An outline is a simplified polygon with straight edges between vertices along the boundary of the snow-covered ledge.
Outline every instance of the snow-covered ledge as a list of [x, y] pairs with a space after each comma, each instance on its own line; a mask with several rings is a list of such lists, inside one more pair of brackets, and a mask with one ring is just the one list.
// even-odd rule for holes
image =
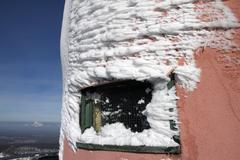
[[[162, 1], [150, 0], [66, 0], [63, 22], [61, 42], [61, 53], [63, 73], [63, 93], [62, 116], [60, 143], [60, 159], [62, 159], [63, 147], [65, 137], [75, 151], [77, 141], [89, 143], [123, 145], [127, 144], [134, 145], [142, 145], [157, 146], [163, 144], [167, 146], [174, 146], [178, 145], [170, 138], [174, 133], [170, 130], [168, 124], [164, 120], [173, 119], [177, 121], [177, 111], [173, 114], [168, 113], [165, 109], [169, 107], [176, 108], [176, 102], [177, 98], [174, 88], [170, 90], [166, 90], [166, 84], [170, 79], [166, 76], [171, 69], [174, 69], [178, 83], [188, 90], [193, 90], [199, 81], [200, 71], [195, 65], [194, 54], [198, 48], [204, 47], [221, 48], [226, 50], [231, 49], [238, 49], [235, 45], [231, 43], [233, 32], [232, 28], [239, 27], [237, 20], [231, 12], [220, 0], [207, 1], [189, 0], [164, 0]], [[79, 123], [79, 108], [81, 96], [79, 90], [84, 87], [93, 85], [110, 79], [117, 79], [121, 80], [132, 79], [141, 81], [146, 80], [150, 81], [154, 87], [153, 96], [151, 102], [147, 105], [145, 113], [148, 121], [151, 125], [151, 129], [138, 133], [133, 133], [119, 123], [104, 126], [98, 136], [93, 129], [88, 129], [82, 135]], [[116, 129], [121, 140], [113, 138], [116, 133]], [[178, 61], [184, 59], [184, 65], [179, 66]]]

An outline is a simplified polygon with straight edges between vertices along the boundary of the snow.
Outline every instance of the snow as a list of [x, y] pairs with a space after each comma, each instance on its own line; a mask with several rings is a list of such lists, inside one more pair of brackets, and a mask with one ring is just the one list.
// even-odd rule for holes
[[37, 128], [42, 127], [44, 125], [41, 123], [36, 121], [32, 123], [31, 126]]
[[[63, 145], [64, 138], [66, 138], [74, 150], [76, 149], [76, 142], [102, 144], [125, 145], [170, 146], [174, 146], [178, 145], [171, 138], [172, 135], [178, 135], [179, 131], [171, 131], [167, 120], [173, 120], [178, 123], [176, 104], [177, 98], [174, 87], [170, 90], [167, 89], [166, 84], [170, 80], [168, 76], [171, 71], [175, 72], [177, 83], [190, 91], [196, 88], [200, 75], [200, 69], [196, 67], [195, 63], [194, 54], [200, 48], [210, 47], [227, 50], [232, 49], [239, 49], [231, 41], [234, 28], [239, 27], [239, 23], [230, 10], [219, 0], [198, 2], [198, 0], [166, 0], [160, 1], [148, 0], [66, 0], [63, 22], [61, 42], [61, 53], [63, 72], [63, 94], [62, 121], [60, 141], [60, 159], [62, 159]], [[140, 133], [133, 133], [127, 129], [120, 123], [106, 125], [102, 128], [100, 133], [96, 134], [93, 128], [87, 129], [82, 135], [79, 123], [79, 109], [81, 95], [79, 91], [83, 88], [90, 86], [107, 82], [114, 80], [125, 80], [132, 79], [140, 81], [147, 80], [153, 84], [152, 99], [144, 111], [151, 128]], [[179, 65], [178, 60], [184, 59], [184, 65]], [[169, 112], [169, 108], [173, 108], [173, 112]]]
[[[119, 109], [113, 112], [106, 111], [102, 111], [102, 115], [105, 116], [110, 116], [108, 115], [112, 116], [117, 114], [123, 111], [120, 109]], [[119, 106], [116, 107], [119, 108]]]
[[183, 87], [189, 89], [187, 90], [192, 90], [196, 88], [196, 86], [197, 82], [201, 82], [200, 81], [199, 79], [201, 70], [192, 65], [185, 65], [183, 66], [178, 66], [174, 71], [175, 75], [176, 73], [175, 79], [177, 80], [178, 84], [182, 85]]
[[138, 102], [138, 104], [144, 104], [145, 103], [144, 99], [140, 99]]
[[[168, 120], [173, 120], [177, 121], [177, 115], [176, 102], [177, 98], [175, 94], [175, 89], [174, 87], [170, 90], [167, 89], [166, 84], [160, 81], [153, 85], [157, 88], [153, 94], [151, 103], [148, 104], [144, 113], [147, 117], [147, 119], [151, 127], [151, 128], [142, 132], [137, 132], [133, 133], [130, 129], [126, 129], [124, 125], [121, 123], [108, 124], [102, 127], [100, 132], [96, 133], [94, 129], [92, 128], [85, 130], [80, 139], [80, 142], [98, 144], [102, 145], [106, 144], [123, 145], [130, 145], [137, 146], [141, 145], [154, 146], [167, 146], [169, 147], [178, 146], [179, 144], [175, 142], [172, 138], [173, 135], [179, 135], [179, 131], [173, 131], [169, 129], [170, 125]], [[173, 112], [168, 112], [169, 108], [173, 108]]]
[[[62, 24], [61, 37], [60, 45], [61, 45], [60, 49], [61, 53], [62, 74], [63, 84], [63, 92], [65, 92], [66, 89], [67, 91], [67, 79], [68, 61], [67, 63], [68, 55], [68, 49], [69, 43], [68, 37], [69, 19], [71, 4], [72, 1], [70, 0], [66, 0], [65, 2], [63, 18]], [[67, 123], [66, 120], [65, 122], [63, 117], [61, 122], [61, 125], [59, 143], [60, 144], [59, 151], [59, 159], [62, 160], [63, 158], [64, 143], [65, 135], [64, 127]], [[62, 103], [63, 107], [62, 109], [61, 116], [64, 117], [66, 112], [67, 111], [63, 108], [68, 107], [65, 93], [64, 93], [62, 99]]]
[[2, 153], [0, 153], [0, 158], [4, 158], [4, 154]]
[[23, 158], [16, 158], [11, 160], [32, 160], [32, 158], [30, 157], [25, 157]]

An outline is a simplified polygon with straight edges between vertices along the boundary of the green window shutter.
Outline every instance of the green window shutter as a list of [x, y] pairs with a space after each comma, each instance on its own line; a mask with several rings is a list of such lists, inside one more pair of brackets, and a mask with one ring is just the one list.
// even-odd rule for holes
[[85, 96], [82, 96], [81, 99], [80, 116], [79, 121], [80, 119], [80, 125], [81, 131], [83, 134], [84, 131], [84, 127], [83, 127], [85, 123], [85, 115], [84, 117], [85, 109]]
[[171, 74], [170, 76], [170, 80], [167, 85], [168, 89], [171, 89], [175, 84], [174, 74]]
[[84, 95], [83, 97], [82, 95], [81, 104], [81, 115], [80, 119], [81, 125], [81, 129], [82, 133], [83, 133], [85, 129], [90, 128], [92, 126], [93, 116], [93, 101], [91, 100], [86, 100]]

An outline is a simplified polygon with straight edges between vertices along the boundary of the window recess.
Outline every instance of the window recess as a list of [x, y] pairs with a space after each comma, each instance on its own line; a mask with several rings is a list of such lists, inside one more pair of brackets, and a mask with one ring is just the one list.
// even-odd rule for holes
[[[151, 83], [146, 81], [142, 82], [133, 80], [127, 80], [123, 81], [119, 81], [95, 86], [88, 87], [82, 90], [81, 91], [82, 95], [81, 99], [80, 120], [80, 125], [82, 133], [88, 128], [93, 127], [96, 132], [101, 132], [101, 127], [106, 124], [110, 124], [120, 122], [127, 128], [134, 132], [142, 132], [143, 130], [150, 129], [150, 126], [147, 120], [147, 118], [142, 112], [146, 109], [146, 105], [151, 101], [152, 97], [152, 91], [153, 89]], [[103, 145], [80, 143], [76, 143], [79, 148], [95, 150], [123, 151], [130, 152], [140, 152], [163, 153], [180, 153], [180, 147], [167, 147], [161, 146], [157, 147], [145, 146], [125, 146], [107, 145]], [[173, 120], [169, 121], [171, 131], [172, 130], [176, 130], [176, 124]], [[169, 89], [174, 86], [174, 79], [171, 75], [171, 81], [166, 85]], [[174, 140], [179, 143], [179, 136], [173, 136]]]

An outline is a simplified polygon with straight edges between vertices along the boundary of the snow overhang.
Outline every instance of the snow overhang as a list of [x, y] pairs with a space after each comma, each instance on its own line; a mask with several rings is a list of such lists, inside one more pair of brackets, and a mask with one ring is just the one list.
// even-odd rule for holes
[[[79, 124], [79, 118], [81, 98], [80, 90], [87, 87], [107, 83], [112, 81], [125, 80], [149, 81], [154, 85], [153, 99], [146, 111], [151, 115], [148, 120], [156, 131], [155, 133], [161, 133], [160, 136], [172, 135], [172, 132], [166, 132], [164, 125], [163, 118], [167, 119], [171, 118], [177, 120], [177, 116], [166, 113], [163, 109], [169, 105], [176, 109], [176, 102], [177, 98], [174, 89], [169, 91], [164, 87], [169, 80], [169, 72], [175, 73], [176, 81], [188, 90], [193, 90], [199, 81], [200, 71], [195, 64], [194, 52], [200, 53], [198, 49], [208, 47], [228, 50], [229, 49], [239, 49], [236, 45], [230, 42], [234, 33], [233, 28], [239, 27], [238, 21], [227, 7], [220, 0], [214, 1], [182, 0], [161, 1], [147, 0], [133, 0], [129, 1], [119, 0], [113, 2], [108, 0], [81, 1], [77, 0], [67, 0], [66, 3], [63, 22], [61, 46], [62, 46], [61, 53], [63, 68], [64, 83], [62, 117], [61, 137], [60, 141], [61, 145], [60, 154], [63, 150], [63, 146], [64, 136], [68, 140], [74, 150], [76, 149], [76, 142], [89, 142], [97, 144], [108, 144], [104, 139], [101, 143], [101, 137], [94, 134], [94, 130], [85, 135], [81, 135], [81, 130]], [[157, 140], [150, 143], [142, 141], [135, 135], [129, 142], [135, 141], [134, 144], [138, 144], [157, 145], [162, 144], [175, 145], [170, 139], [166, 139], [161, 142]], [[179, 66], [178, 61], [184, 58], [184, 65]]]

